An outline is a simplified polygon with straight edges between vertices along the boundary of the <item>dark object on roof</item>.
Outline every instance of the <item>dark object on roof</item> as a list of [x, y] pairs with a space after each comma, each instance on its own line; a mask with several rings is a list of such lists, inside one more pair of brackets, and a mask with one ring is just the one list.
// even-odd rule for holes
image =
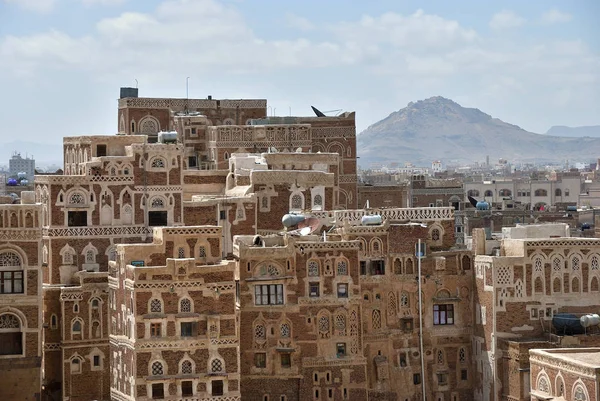
[[477, 206], [478, 200], [477, 200], [474, 198], [470, 196], [468, 196], [468, 199], [472, 206], [475, 207]]
[[317, 117], [326, 117], [326, 115], [319, 110], [313, 106], [311, 106], [312, 110], [313, 110]]

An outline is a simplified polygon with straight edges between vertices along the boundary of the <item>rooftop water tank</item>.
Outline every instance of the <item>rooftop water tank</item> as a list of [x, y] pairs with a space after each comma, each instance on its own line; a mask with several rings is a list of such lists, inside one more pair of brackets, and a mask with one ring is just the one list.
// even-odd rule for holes
[[20, 181], [20, 185], [24, 186], [28, 185], [29, 181], [27, 179], [23, 179]]
[[382, 224], [382, 217], [379, 215], [366, 215], [361, 217], [361, 225], [378, 225]]
[[300, 214], [288, 214], [290, 213], [286, 214], [282, 217], [282, 224], [286, 227], [292, 227], [305, 220], [305, 216]]
[[18, 172], [17, 177], [21, 179], [24, 178], [28, 177], [27, 176], [27, 173], [25, 172]]
[[566, 210], [569, 211], [577, 211], [577, 206], [567, 206]]
[[478, 201], [476, 205], [477, 210], [489, 210], [489, 203], [485, 201]]
[[158, 135], [158, 141], [161, 143], [177, 143], [177, 139], [178, 135], [176, 131], [172, 131], [170, 132], [160, 132]]
[[582, 327], [586, 328], [600, 324], [600, 315], [596, 314], [588, 314], [581, 317], [580, 320]]
[[584, 334], [585, 330], [581, 323], [580, 318], [572, 314], [564, 313], [555, 314], [552, 320], [552, 324], [555, 330], [557, 335], [569, 335]]
[[9, 178], [7, 182], [7, 185], [10, 186], [17, 186], [18, 184], [17, 180], [13, 178]]

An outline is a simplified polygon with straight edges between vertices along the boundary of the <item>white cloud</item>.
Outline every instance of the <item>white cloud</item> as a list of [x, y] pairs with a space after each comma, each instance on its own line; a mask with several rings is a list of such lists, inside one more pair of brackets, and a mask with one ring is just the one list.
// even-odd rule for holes
[[23, 9], [30, 11], [41, 13], [45, 13], [51, 11], [54, 7], [56, 3], [56, 0], [2, 0], [8, 4], [13, 4], [18, 6]]
[[119, 5], [124, 3], [128, 0], [78, 0], [80, 1], [85, 5], [87, 6], [98, 5], [110, 6], [115, 5]]
[[571, 21], [572, 15], [568, 13], [561, 11], [555, 8], [549, 10], [542, 14], [541, 19], [542, 23], [546, 24], [563, 23]]
[[521, 26], [526, 22], [526, 19], [520, 16], [512, 11], [508, 10], [503, 10], [493, 15], [492, 19], [490, 20], [489, 25], [492, 29], [497, 30], [513, 28]]
[[[225, 91], [224, 86], [231, 92], [271, 97], [280, 90], [284, 99], [293, 98], [298, 103], [314, 101], [314, 88], [330, 94], [319, 94], [321, 103], [325, 98], [337, 108], [343, 103], [353, 107], [364, 102], [366, 112], [373, 114], [362, 118], [371, 123], [386, 108], [396, 108], [395, 101], [406, 103], [419, 97], [441, 93], [461, 98], [493, 114], [494, 108], [487, 108], [493, 101], [502, 112], [517, 104], [514, 113], [525, 113], [523, 118], [541, 124], [553, 111], [535, 114], [527, 104], [533, 104], [541, 108], [561, 93], [571, 93], [571, 109], [553, 110], [571, 114], [600, 101], [600, 91], [593, 90], [600, 85], [600, 58], [582, 41], [519, 40], [477, 31], [456, 21], [419, 10], [411, 14], [385, 13], [378, 15], [364, 15], [357, 19], [320, 26], [304, 39], [299, 36], [284, 40], [258, 35], [233, 2], [221, 3], [216, 0], [166, 0], [150, 13], [125, 12], [114, 17], [99, 20], [87, 36], [75, 36], [56, 30], [24, 36], [0, 36], [0, 80], [25, 75], [31, 83], [54, 79], [55, 72], [76, 73], [111, 85], [135, 77], [158, 94], [170, 90], [191, 75], [194, 85], [202, 81], [203, 90]], [[511, 12], [494, 15], [494, 29], [513, 27], [525, 20]], [[297, 29], [316, 27], [312, 20], [301, 21]], [[518, 119], [502, 117], [510, 122], [521, 123]]]
[[316, 28], [314, 24], [307, 19], [303, 17], [291, 13], [287, 13], [285, 17], [286, 24], [291, 28], [300, 30], [301, 31], [310, 31]]

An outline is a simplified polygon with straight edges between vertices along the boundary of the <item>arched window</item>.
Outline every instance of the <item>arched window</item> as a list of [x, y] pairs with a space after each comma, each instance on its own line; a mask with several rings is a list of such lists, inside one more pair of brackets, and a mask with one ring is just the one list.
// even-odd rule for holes
[[70, 195], [68, 204], [73, 205], [84, 205], [86, 202], [85, 197], [82, 193], [78, 192], [75, 192]]
[[154, 168], [159, 168], [161, 169], [166, 167], [166, 160], [160, 157], [155, 157], [151, 162], [151, 167]]
[[290, 202], [290, 209], [293, 210], [302, 210], [303, 208], [304, 201], [303, 196], [301, 193], [295, 193], [291, 195]]
[[204, 246], [199, 246], [198, 251], [198, 257], [202, 258], [206, 258], [207, 254], [206, 253], [206, 247]]
[[330, 323], [329, 316], [325, 314], [324, 314], [319, 317], [318, 323], [318, 327], [319, 331], [321, 334], [323, 336], [329, 333], [330, 327]]
[[322, 195], [318, 194], [314, 196], [313, 203], [314, 206], [321, 206], [321, 208], [323, 204], [323, 200]]
[[512, 195], [512, 194], [511, 190], [507, 189], [501, 189], [499, 192], [499, 196], [507, 197]]
[[400, 301], [400, 305], [402, 308], [406, 308], [410, 307], [409, 296], [407, 292], [402, 292], [401, 295]]
[[334, 322], [336, 334], [341, 336], [345, 336], [346, 334], [346, 316], [342, 313], [337, 313], [335, 316], [335, 322]]
[[480, 196], [480, 192], [479, 191], [475, 189], [472, 189], [467, 192], [467, 195], [472, 197], [476, 197]]
[[543, 189], [536, 189], [534, 192], [534, 196], [539, 197], [543, 197], [547, 196], [547, 190]]
[[0, 253], [0, 267], [9, 269], [0, 270], [0, 294], [15, 293], [23, 293], [24, 289], [24, 278], [21, 266], [22, 264], [20, 256], [16, 253], [11, 251]]
[[93, 298], [91, 301], [91, 306], [93, 310], [95, 310], [99, 308], [100, 302], [98, 298]]
[[466, 352], [464, 348], [460, 348], [459, 351], [459, 363], [461, 364], [465, 364], [466, 362]]
[[537, 385], [536, 387], [538, 391], [548, 394], [550, 393], [550, 388], [548, 378], [544, 375], [540, 375], [538, 379]]
[[214, 358], [211, 362], [211, 372], [214, 373], [220, 373], [224, 371], [223, 363], [220, 359], [216, 358]]
[[493, 192], [490, 190], [486, 190], [484, 194], [485, 197], [491, 197], [493, 196]]
[[20, 320], [16, 315], [9, 313], [0, 315], [0, 355], [21, 355], [23, 352], [23, 337]]
[[162, 301], [158, 299], [155, 298], [150, 301], [150, 312], [153, 313], [161, 313], [162, 311]]
[[266, 340], [266, 329], [264, 325], [265, 324], [260, 323], [255, 325], [254, 330], [254, 334], [255, 340], [257, 340], [261, 341]]
[[22, 265], [20, 256], [16, 253], [14, 252], [8, 251], [0, 254], [0, 267], [19, 267]]
[[70, 368], [70, 372], [73, 374], [77, 374], [81, 373], [82, 369], [81, 366], [81, 359], [77, 357], [74, 357], [71, 361]]
[[402, 274], [402, 261], [398, 258], [394, 260], [394, 274]]
[[562, 192], [560, 188], [556, 188], [555, 191], [555, 196], [559, 197], [562, 196]]
[[396, 315], [397, 311], [397, 307], [396, 296], [394, 292], [389, 292], [388, 295], [388, 309], [387, 307], [388, 316], [392, 317]]
[[346, 261], [344, 260], [340, 260], [337, 264], [337, 275], [348, 275], [348, 266]]
[[192, 312], [191, 306], [191, 302], [189, 298], [185, 298], [180, 300], [180, 312], [183, 313]]
[[156, 120], [155, 120], [151, 118], [144, 118], [140, 123], [140, 133], [143, 134], [154, 134], [158, 133], [159, 129], [159, 127]]
[[443, 350], [438, 350], [437, 353], [437, 364], [442, 365], [444, 364], [444, 354]]
[[579, 383], [574, 386], [573, 395], [573, 401], [588, 401], [587, 393], [583, 386]]
[[50, 328], [54, 330], [57, 329], [58, 326], [57, 321], [57, 315], [53, 314], [51, 316], [50, 324]]
[[192, 362], [188, 360], [184, 360], [181, 365], [181, 374], [188, 374], [186, 375], [192, 374], [194, 373], [193, 368]]
[[319, 275], [319, 265], [318, 261], [314, 260], [309, 260], [307, 269], [308, 271], [308, 276], [311, 277], [318, 277]]
[[72, 333], [75, 334], [81, 334], [82, 330], [81, 320], [75, 320], [72, 324]]
[[160, 361], [156, 361], [152, 363], [151, 368], [151, 375], [154, 376], [160, 376], [164, 374], [163, 365]]
[[380, 310], [376, 309], [375, 308], [372, 312], [372, 327], [374, 330], [381, 329], [381, 314]]
[[283, 323], [280, 327], [280, 336], [283, 338], [289, 338], [291, 335], [291, 328], [290, 324], [286, 323]]
[[436, 242], [440, 240], [441, 236], [440, 234], [440, 230], [436, 228], [433, 228], [431, 232], [431, 239]]

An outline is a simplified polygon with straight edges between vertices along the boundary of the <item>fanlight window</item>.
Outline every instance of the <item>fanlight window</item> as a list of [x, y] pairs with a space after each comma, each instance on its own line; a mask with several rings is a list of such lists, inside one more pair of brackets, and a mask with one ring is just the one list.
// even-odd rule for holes
[[191, 312], [191, 301], [187, 298], [180, 300], [180, 312], [184, 312], [183, 313], [187, 312]]
[[289, 324], [285, 323], [281, 325], [280, 330], [280, 334], [282, 338], [288, 338], [290, 337], [291, 329]]
[[293, 194], [291, 200], [291, 208], [295, 210], [302, 209], [302, 196], [299, 194]]
[[5, 252], [1, 254], [0, 255], [0, 267], [20, 267], [21, 265], [21, 259], [18, 254], [17, 254], [13, 252]]
[[157, 299], [153, 299], [150, 304], [150, 311], [154, 313], [158, 313], [162, 312], [162, 304], [161, 300]]
[[157, 361], [152, 363], [152, 375], [154, 376], [158, 376], [163, 375], [163, 366], [161, 362]]
[[156, 198], [153, 198], [151, 204], [151, 208], [164, 208], [164, 200], [158, 197], [154, 197]]
[[337, 264], [337, 274], [340, 275], [348, 275], [348, 269], [346, 261], [339, 261]]
[[212, 360], [211, 365], [211, 371], [214, 373], [219, 373], [223, 371], [223, 365], [221, 360], [216, 358]]
[[85, 204], [85, 198], [83, 194], [78, 192], [72, 193], [69, 199], [69, 204], [74, 205], [81, 205]]
[[184, 374], [192, 374], [193, 372], [193, 367], [191, 361], [187, 360], [185, 361], [183, 361], [181, 367], [181, 373]]
[[319, 276], [319, 265], [317, 261], [312, 260], [308, 262], [308, 276], [313, 277]]
[[154, 158], [151, 163], [151, 167], [154, 168], [165, 168], [166, 164], [164, 159], [160, 158]]

